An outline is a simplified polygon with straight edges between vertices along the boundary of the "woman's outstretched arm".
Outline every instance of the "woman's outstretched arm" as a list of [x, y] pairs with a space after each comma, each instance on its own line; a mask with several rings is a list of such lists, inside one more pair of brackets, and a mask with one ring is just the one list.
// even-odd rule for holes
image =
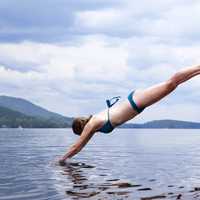
[[63, 165], [66, 159], [70, 158], [77, 154], [77, 153], [81, 151], [81, 150], [88, 142], [94, 134], [96, 129], [95, 120], [92, 119], [92, 120], [88, 122], [84, 128], [82, 133], [81, 134], [81, 135], [75, 144], [72, 145], [67, 152], [59, 161], [60, 164]]
[[134, 94], [134, 99], [139, 107], [147, 107], [157, 102], [169, 94], [176, 89], [176, 87], [190, 79], [195, 76], [199, 75], [200, 73], [200, 65], [196, 66], [188, 67], [186, 67], [176, 73], [171, 77], [167, 80], [161, 83], [148, 88], [137, 92], [137, 93]]

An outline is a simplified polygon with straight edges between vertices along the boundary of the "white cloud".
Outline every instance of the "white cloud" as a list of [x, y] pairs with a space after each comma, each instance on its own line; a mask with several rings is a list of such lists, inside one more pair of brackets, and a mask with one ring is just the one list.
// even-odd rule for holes
[[198, 40], [198, 36], [200, 32], [199, 24], [200, 16], [199, 12], [200, 2], [194, 0], [192, 1], [185, 1], [181, 0], [175, 1], [170, 0], [162, 1], [146, 0], [142, 0], [136, 3], [135, 1], [125, 0], [113, 8], [99, 9], [98, 10], [80, 11], [76, 12], [76, 21], [74, 28], [82, 33], [94, 34], [95, 33], [101, 33], [106, 35], [115, 36], [122, 38], [137, 36], [147, 36], [158, 37], [162, 42], [169, 43], [173, 43], [177, 44], [185, 43], [192, 40]]
[[[37, 69], [46, 76], [45, 78], [55, 79], [59, 78], [68, 80], [72, 79], [76, 79], [78, 77], [89, 80], [107, 80], [111, 79], [112, 81], [124, 79], [126, 75], [127, 71], [126, 60], [128, 56], [126, 50], [121, 47], [110, 47], [102, 40], [98, 38], [86, 39], [84, 43], [80, 46], [62, 46], [51, 44], [45, 44], [26, 42], [19, 44], [0, 44], [0, 51], [1, 57], [4, 62], [12, 61], [16, 65], [23, 65], [23, 69], [26, 63], [26, 71], [32, 71], [32, 65], [30, 68], [29, 64], [34, 65], [34, 69]], [[21, 70], [19, 66], [17, 71], [25, 71]], [[120, 72], [122, 76], [116, 76]], [[8, 69], [13, 67], [8, 65]]]
[[[52, 110], [71, 116], [79, 114], [88, 114], [99, 110], [105, 108], [104, 99], [116, 94], [125, 95], [131, 90], [139, 88], [144, 88], [165, 80], [182, 67], [200, 63], [200, 49], [198, 37], [200, 30], [198, 24], [200, 18], [199, 11], [200, 3], [194, 0], [190, 1], [176, 0], [178, 1], [168, 0], [164, 1], [142, 0], [139, 2], [127, 0], [117, 1], [116, 6], [104, 6], [92, 8], [76, 9], [73, 10], [73, 21], [70, 17], [67, 29], [63, 26], [58, 28], [63, 31], [60, 36], [57, 31], [55, 25], [55, 36], [59, 38], [65, 38], [63, 32], [70, 35], [66, 41], [62, 40], [61, 44], [51, 43], [41, 43], [37, 41], [35, 36], [35, 42], [27, 41], [16, 43], [0, 43], [0, 87], [1, 93], [23, 97], [28, 99]], [[139, 121], [163, 118], [169, 118], [199, 120], [196, 110], [198, 103], [196, 99], [199, 95], [200, 80], [198, 76], [196, 78], [183, 85], [165, 101], [162, 101], [158, 106], [154, 106], [139, 117]], [[32, 33], [32, 26], [25, 31]], [[173, 109], [169, 112], [169, 103]], [[186, 97], [187, 102], [183, 102]], [[186, 108], [182, 109], [184, 104]], [[73, 35], [72, 42], [70, 39]], [[186, 93], [191, 95], [185, 96]]]
[[83, 11], [77, 12], [76, 17], [76, 26], [78, 26], [80, 25], [84, 27], [84, 26], [88, 28], [94, 28], [99, 29], [106, 28], [112, 25], [120, 21], [122, 16], [121, 13], [116, 9], [111, 9], [111, 8], [109, 9], [98, 10], [92, 11]]
[[171, 36], [181, 37], [182, 41], [188, 39], [186, 38], [191, 39], [197, 36], [200, 32], [199, 23], [200, 15], [199, 10], [200, 6], [200, 2], [194, 1], [192, 2], [178, 5], [169, 9], [162, 14], [162, 18], [158, 19], [152, 24], [152, 28], [147, 30], [146, 33], [149, 33], [154, 35], [158, 35], [164, 37], [173, 37]]
[[[108, 38], [97, 36], [91, 37], [83, 37], [83, 41], [77, 46], [71, 46], [25, 42], [18, 44], [0, 44], [0, 52], [4, 52], [3, 57], [14, 62], [18, 65], [22, 63], [35, 63], [31, 67], [27, 64], [25, 72], [19, 68], [16, 70], [11, 67], [11, 69], [1, 66], [0, 69], [0, 79], [1, 87], [6, 85], [10, 87], [9, 92], [7, 87], [2, 92], [7, 93], [11, 95], [24, 97], [50, 109], [70, 116], [78, 114], [88, 114], [99, 110], [105, 108], [104, 99], [116, 94], [126, 95], [131, 89], [144, 88], [165, 80], [176, 71], [188, 63], [198, 62], [198, 57], [199, 47], [182, 47], [161, 45], [154, 40], [147, 40], [141, 37], [138, 41], [134, 38], [124, 39], [116, 42], [112, 38]], [[171, 97], [174, 106], [180, 105], [183, 94], [180, 91], [190, 91], [194, 99], [200, 85], [200, 81], [197, 77], [195, 80], [187, 84], [178, 91], [179, 98], [174, 96]], [[153, 107], [153, 115], [144, 114], [144, 116], [139, 118], [141, 120], [159, 118], [163, 114], [164, 119], [164, 114], [168, 107], [163, 103], [161, 110], [163, 111], [156, 114], [158, 109]], [[170, 113], [169, 117], [179, 116], [182, 120], [181, 107], [179, 106], [179, 111]], [[188, 117], [194, 120], [195, 112]], [[188, 105], [189, 109], [194, 109], [195, 106]], [[88, 102], [94, 102], [92, 105]], [[37, 69], [36, 71], [31, 69]]]
[[[42, 99], [46, 102], [45, 98], [51, 97], [57, 94], [57, 98], [64, 98], [64, 96], [70, 99], [81, 98], [92, 98], [93, 95], [102, 96], [106, 95], [110, 91], [115, 90], [113, 84], [112, 87], [106, 86], [104, 82], [111, 82], [113, 83], [125, 80], [128, 72], [128, 67], [126, 62], [128, 55], [125, 49], [120, 46], [116, 48], [107, 45], [102, 39], [97, 37], [93, 38], [86, 38], [80, 46], [61, 46], [53, 44], [48, 44], [25, 42], [18, 44], [0, 44], [0, 50], [2, 59], [6, 62], [7, 61], [14, 63], [19, 66], [23, 64], [23, 70], [19, 67], [15, 69], [9, 65], [0, 67], [0, 83], [5, 85], [5, 83], [16, 90], [10, 90], [10, 95], [15, 95], [20, 94], [20, 96], [30, 99]], [[62, 109], [64, 102], [62, 102], [59, 106], [54, 103], [54, 106], [50, 106], [50, 103], [47, 103], [48, 107], [54, 110], [64, 110]], [[29, 63], [34, 63], [34, 66], [29, 67]], [[69, 113], [67, 109], [66, 109], [65, 113]], [[25, 62], [27, 66], [24, 65]]]

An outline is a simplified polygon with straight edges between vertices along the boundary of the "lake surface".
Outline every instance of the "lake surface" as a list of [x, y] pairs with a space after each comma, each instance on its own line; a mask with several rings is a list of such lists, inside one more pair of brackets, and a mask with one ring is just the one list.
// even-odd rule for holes
[[68, 148], [78, 137], [71, 133], [71, 129], [0, 129], [0, 200], [36, 200], [89, 199], [121, 199], [141, 200], [150, 199], [200, 199], [200, 130], [134, 129], [117, 129], [111, 134], [106, 135], [101, 133], [96, 134], [85, 148], [65, 166], [60, 166], [55, 163], [56, 159], [65, 152]]

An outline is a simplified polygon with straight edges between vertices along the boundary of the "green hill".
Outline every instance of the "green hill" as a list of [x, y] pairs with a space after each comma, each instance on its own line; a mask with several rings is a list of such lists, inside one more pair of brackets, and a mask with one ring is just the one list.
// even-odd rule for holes
[[46, 123], [56, 124], [57, 127], [71, 127], [71, 125], [73, 118], [67, 117], [61, 115], [47, 110], [24, 99], [20, 98], [13, 97], [7, 96], [0, 96], [0, 106], [6, 108], [11, 109], [9, 110], [15, 111], [21, 114], [23, 114], [27, 117], [32, 117], [32, 119], [36, 119]]
[[3, 107], [0, 106], [0, 127], [4, 127], [15, 128], [19, 127], [34, 128], [43, 128], [47, 127], [52, 128], [58, 127], [58, 125], [52, 121], [48, 120], [40, 119], [41, 118], [32, 117], [25, 115], [22, 113]]
[[176, 129], [200, 129], [200, 123], [196, 122], [183, 121], [173, 120], [165, 119], [167, 120], [156, 120], [148, 122], [141, 124], [130, 124], [132, 123], [122, 125], [121, 127], [124, 128], [156, 128], [163, 129], [161, 128]]

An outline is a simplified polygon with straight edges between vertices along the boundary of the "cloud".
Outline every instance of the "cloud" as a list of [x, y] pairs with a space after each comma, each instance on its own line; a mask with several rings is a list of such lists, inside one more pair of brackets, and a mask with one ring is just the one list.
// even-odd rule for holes
[[[198, 36], [200, 31], [198, 24], [199, 18], [199, 11], [200, 3], [196, 1], [173, 1], [169, 0], [165, 1], [152, 1], [143, 0], [138, 3], [134, 1], [123, 1], [120, 6], [117, 6], [113, 8], [100, 9], [96, 10], [84, 11], [81, 10], [77, 12], [76, 17], [76, 30], [86, 34], [94, 34], [99, 33], [111, 36], [122, 38], [132, 37], [134, 36], [139, 38], [142, 37], [153, 37], [159, 39], [161, 43], [169, 43], [181, 45], [181, 44], [190, 43], [198, 40]], [[192, 12], [195, 15], [191, 15]], [[193, 16], [197, 16], [194, 18]]]
[[91, 0], [84, 0], [86, 1], [78, 0], [75, 1], [71, 0], [66, 1], [64, 0], [54, 1], [50, 0], [40, 1], [41, 2], [30, 0], [32, 1], [21, 0], [20, 2], [16, 0], [8, 0], [0, 2], [0, 41], [3, 42], [10, 42], [8, 41], [17, 42], [27, 40], [43, 42], [61, 42], [70, 39], [74, 38], [74, 34], [77, 34], [73, 30], [73, 26], [75, 18], [75, 13], [81, 10], [96, 10], [96, 9], [114, 6], [119, 1], [107, 0], [108, 1], [100, 0], [93, 1]]
[[[47, 0], [39, 2], [35, 1], [24, 1], [9, 0], [0, 2], [0, 92], [4, 94], [23, 97], [54, 111], [70, 116], [82, 114], [89, 114], [105, 108], [105, 99], [117, 95], [126, 96], [131, 90], [147, 87], [165, 80], [182, 67], [200, 63], [200, 50], [198, 36], [200, 31], [198, 24], [200, 3], [194, 0], [190, 1], [179, 0], [175, 1], [169, 0], [163, 1], [143, 0], [139, 2], [128, 0], [88, 0], [66, 1], [62, 0], [56, 1]], [[143, 121], [162, 118], [186, 119], [200, 121], [196, 111], [198, 106], [200, 79], [196, 77], [177, 89], [177, 91], [161, 102], [144, 112], [136, 121]]]
[[[10, 90], [6, 87], [4, 91], [2, 87], [1, 92], [10, 92], [11, 95], [19, 95], [30, 100], [52, 97], [56, 94], [63, 96], [62, 98], [73, 100], [79, 99], [79, 101], [84, 101], [89, 98], [91, 99], [106, 98], [112, 93], [116, 92], [120, 89], [115, 90], [114, 86], [125, 80], [128, 72], [128, 67], [126, 64], [127, 54], [126, 50], [121, 47], [116, 48], [107, 46], [104, 41], [97, 37], [85, 39], [81, 46], [63, 46], [52, 44], [25, 42], [18, 44], [0, 44], [0, 48], [1, 60], [12, 63], [12, 65], [0, 65], [0, 79], [1, 87], [6, 85], [10, 87]], [[56, 105], [54, 101], [53, 110], [58, 109], [59, 105], [61, 111], [64, 104]]]
[[[168, 0], [164, 1], [142, 0], [139, 2], [127, 0], [109, 0], [105, 1], [95, 0], [96, 1], [89, 0], [83, 1], [79, 0], [75, 1], [70, 0], [68, 1], [63, 0], [55, 1], [47, 0], [39, 2], [31, 0], [32, 1], [26, 1], [8, 0], [0, 3], [0, 42], [19, 42], [28, 40], [33, 41], [53, 43], [64, 42], [66, 43], [77, 42], [80, 36], [85, 35], [102, 34], [107, 36], [123, 38], [134, 37], [155, 37], [163, 43], [185, 44], [197, 42], [200, 30], [198, 25], [199, 17], [199, 12], [200, 2], [193, 0], [188, 2], [181, 0], [176, 1]], [[33, 14], [34, 11], [38, 11], [37, 12]]]
[[[105, 99], [119, 94], [125, 97], [130, 90], [147, 87], [165, 80], [176, 71], [180, 69], [183, 61], [180, 58], [186, 55], [185, 62], [190, 62], [196, 58], [199, 47], [194, 48], [190, 47], [181, 48], [161, 46], [153, 41], [149, 42], [148, 46], [140, 49], [134, 39], [122, 43], [118, 42], [116, 43], [108, 38], [97, 36], [91, 37], [83, 37], [81, 44], [76, 46], [37, 43], [31, 42], [25, 42], [18, 44], [1, 44], [0, 47], [1, 60], [9, 61], [15, 64], [11, 66], [23, 66], [18, 68], [0, 65], [0, 80], [2, 93], [23, 97], [50, 109], [71, 116], [79, 114], [88, 114], [105, 108]], [[179, 95], [173, 95], [167, 104], [178, 105], [184, 102], [184, 99], [192, 100], [198, 97], [199, 79], [196, 79], [179, 90]], [[193, 97], [185, 97], [185, 92], [189, 92]], [[172, 57], [169, 57], [169, 52], [171, 52]], [[143, 115], [148, 119], [148, 114]], [[153, 53], [151, 49], [157, 49]], [[136, 43], [133, 49], [133, 43]], [[95, 102], [90, 104], [87, 102]], [[181, 109], [179, 105], [179, 112]], [[167, 109], [167, 106], [163, 106]]]

